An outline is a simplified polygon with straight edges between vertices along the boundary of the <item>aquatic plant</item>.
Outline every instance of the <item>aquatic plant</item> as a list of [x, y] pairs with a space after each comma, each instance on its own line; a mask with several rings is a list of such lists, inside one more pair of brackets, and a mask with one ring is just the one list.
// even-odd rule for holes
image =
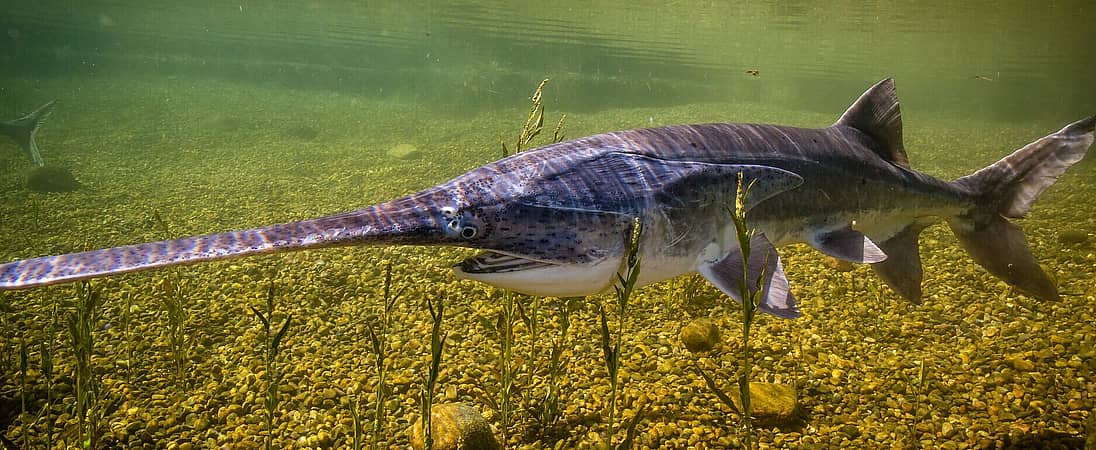
[[502, 157], [506, 157], [512, 154], [521, 152], [543, 129], [544, 112], [544, 108], [541, 102], [544, 86], [548, 83], [548, 78], [542, 80], [535, 90], [531, 98], [531, 104], [530, 111], [519, 133], [512, 153], [507, 146], [505, 140], [500, 137], [500, 141], [502, 149]]
[[42, 214], [41, 209], [37, 195], [27, 195], [27, 203], [31, 212], [32, 222], [34, 226], [34, 229], [41, 229], [43, 224], [41, 218]]
[[46, 429], [44, 439], [44, 448], [52, 449], [53, 422], [50, 418], [50, 413], [53, 402], [53, 396], [54, 370], [53, 358], [55, 350], [55, 340], [57, 320], [57, 306], [53, 305], [51, 312], [50, 326], [48, 332], [46, 340], [40, 343], [40, 368], [45, 386], [46, 394], [45, 403], [40, 414], [46, 421]]
[[503, 294], [502, 306], [500, 309], [498, 322], [501, 326], [497, 330], [501, 347], [502, 355], [500, 362], [501, 381], [499, 407], [501, 425], [504, 441], [509, 443], [510, 431], [512, 423], [513, 405], [512, 398], [514, 381], [513, 374], [513, 347], [514, 335], [513, 328], [515, 317], [515, 304], [514, 300], [515, 294], [506, 290]]
[[[377, 328], [367, 320], [366, 324], [375, 357], [375, 366], [377, 374], [376, 397], [376, 403], [373, 418], [373, 429], [370, 448], [374, 450], [378, 449], [387, 424], [386, 402], [389, 389], [387, 385], [387, 372], [388, 364], [387, 353], [392, 311], [397, 300], [406, 289], [406, 285], [393, 294], [392, 287], [392, 265], [390, 261], [386, 266], [380, 315], [376, 320], [379, 324]], [[355, 428], [354, 445], [355, 450], [360, 449], [360, 437], [362, 430], [360, 416], [356, 406], [353, 410], [354, 423]]]
[[265, 448], [268, 450], [272, 449], [274, 428], [274, 417], [279, 403], [278, 394], [280, 383], [283, 377], [277, 362], [277, 356], [281, 348], [281, 344], [291, 323], [292, 314], [288, 315], [277, 331], [273, 333], [272, 322], [275, 310], [275, 286], [272, 280], [266, 296], [266, 315], [251, 305], [251, 309], [263, 327], [263, 332], [260, 344], [261, 352], [265, 365], [264, 377], [267, 385], [264, 401], [266, 434], [265, 439]]
[[[549, 81], [546, 77], [538, 85], [532, 94], [530, 111], [519, 133], [515, 143], [513, 153], [507, 146], [504, 139], [500, 136], [501, 154], [503, 158], [522, 151], [527, 148], [534, 138], [540, 134], [543, 129], [545, 110], [542, 102], [543, 94], [543, 90]], [[567, 114], [562, 114], [554, 129], [552, 142], [560, 142], [564, 139], [563, 126]]]
[[491, 393], [484, 392], [481, 396], [481, 400], [498, 412], [499, 420], [499, 427], [503, 435], [503, 442], [509, 443], [514, 419], [514, 407], [513, 396], [515, 391], [514, 364], [513, 351], [515, 339], [514, 324], [518, 313], [516, 309], [518, 304], [515, 300], [516, 294], [509, 291], [501, 291], [498, 301], [499, 309], [493, 318], [486, 315], [477, 315], [476, 318], [485, 332], [499, 344], [499, 356], [497, 360], [497, 366], [491, 370], [500, 382], [498, 390]]
[[738, 382], [741, 410], [741, 424], [744, 448], [752, 448], [753, 437], [752, 433], [750, 391], [750, 377], [753, 364], [753, 354], [750, 342], [750, 332], [761, 295], [765, 274], [763, 269], [757, 276], [757, 280], [751, 280], [748, 272], [751, 249], [750, 244], [754, 231], [748, 228], [746, 221], [746, 197], [752, 185], [744, 185], [743, 174], [739, 173], [737, 182], [734, 208], [729, 210], [734, 225], [739, 246], [743, 273], [738, 282], [742, 298], [741, 304], [742, 318], [742, 345], [739, 356], [740, 360]]
[[[173, 272], [167, 272], [156, 282], [155, 289], [163, 307], [168, 321], [166, 329], [175, 375], [175, 381], [180, 393], [184, 393], [188, 386], [186, 365], [189, 358], [189, 346], [186, 326], [189, 321], [189, 312], [186, 305], [188, 287], [187, 282], [179, 277]], [[168, 225], [158, 210], [153, 209], [150, 215], [162, 234], [165, 240], [172, 236]], [[129, 336], [129, 307], [132, 300], [131, 296], [126, 297], [127, 308], [123, 313], [123, 320], [125, 321], [127, 345], [129, 353], [129, 364], [133, 365], [132, 352], [133, 346]]]
[[[156, 286], [160, 299], [168, 320], [166, 331], [173, 362], [175, 381], [180, 393], [184, 393], [188, 386], [187, 373], [187, 365], [190, 347], [186, 327], [189, 320], [189, 312], [185, 305], [187, 296], [187, 282], [178, 277], [168, 274], [160, 279]], [[132, 345], [128, 346], [132, 352]]]
[[613, 440], [617, 426], [618, 416], [618, 406], [621, 388], [619, 373], [625, 321], [627, 317], [628, 302], [633, 292], [640, 272], [641, 260], [638, 253], [642, 231], [642, 223], [638, 217], [634, 219], [626, 246], [626, 251], [621, 271], [617, 273], [617, 281], [614, 285], [616, 313], [616, 329], [614, 334], [610, 332], [604, 305], [599, 305], [598, 310], [600, 318], [601, 342], [605, 363], [610, 381], [610, 395], [608, 409], [608, 430], [606, 442], [611, 449], [626, 449], [631, 447], [635, 434], [635, 427], [643, 413], [645, 406], [640, 408], [627, 427], [625, 437], [618, 446], [613, 446]]
[[[918, 371], [915, 379], [908, 380], [911, 386], [915, 396], [912, 411], [912, 419], [915, 423], [931, 416], [931, 407], [922, 413], [922, 402], [927, 396], [925, 392], [926, 385], [929, 374], [930, 367], [926, 365], [926, 361], [923, 357], [918, 363]], [[935, 423], [933, 428], [936, 428]]]
[[757, 274], [757, 279], [751, 280], [748, 270], [751, 251], [750, 242], [755, 232], [747, 226], [746, 217], [745, 200], [752, 185], [745, 185], [741, 172], [737, 181], [734, 208], [727, 208], [736, 232], [735, 236], [739, 246], [742, 269], [742, 274], [738, 282], [739, 291], [742, 295], [741, 307], [742, 317], [742, 342], [738, 357], [739, 361], [737, 379], [739, 401], [737, 405], [730, 396], [719, 387], [713, 377], [700, 366], [699, 362], [694, 361], [693, 369], [705, 382], [710, 391], [726, 406], [741, 417], [740, 427], [742, 434], [741, 442], [746, 449], [753, 448], [752, 423], [750, 393], [750, 378], [753, 365], [753, 350], [750, 343], [750, 332], [760, 299], [765, 275], [764, 270]]
[[703, 378], [710, 391], [725, 405], [733, 412], [741, 415], [741, 412], [730, 396], [718, 386], [712, 376], [707, 373], [700, 365], [698, 360], [693, 360], [693, 368], [696, 373]]
[[75, 412], [78, 422], [78, 443], [81, 448], [98, 448], [102, 424], [100, 420], [106, 417], [104, 405], [99, 402], [102, 397], [102, 388], [99, 377], [95, 376], [91, 359], [94, 349], [94, 339], [93, 330], [97, 329], [100, 316], [98, 308], [101, 297], [101, 290], [84, 281], [77, 284], [75, 302], [68, 318], [68, 325], [71, 349], [75, 358], [74, 370]]
[[18, 360], [19, 358], [20, 398], [20, 408], [19, 419], [24, 423], [23, 444], [23, 448], [29, 448], [29, 443], [30, 433], [26, 432], [33, 427], [37, 421], [37, 417], [34, 423], [27, 424], [28, 417], [26, 405], [27, 394], [29, 389], [27, 381], [27, 374], [29, 367], [28, 361], [29, 357], [27, 339], [25, 331], [20, 340]]
[[553, 429], [562, 416], [563, 409], [561, 404], [562, 396], [560, 390], [560, 379], [565, 367], [565, 361], [562, 354], [568, 345], [571, 313], [577, 310], [582, 301], [582, 298], [569, 297], [560, 299], [559, 314], [560, 331], [552, 343], [552, 347], [549, 354], [548, 381], [543, 403], [534, 418], [538, 423], [538, 429], [542, 438]]
[[440, 373], [440, 367], [446, 333], [440, 331], [444, 316], [444, 303], [442, 299], [433, 300], [427, 296], [426, 303], [432, 321], [431, 342], [431, 358], [428, 376], [421, 388], [421, 420], [423, 440], [424, 444], [423, 448], [428, 450], [433, 448], [433, 436], [431, 422], [433, 399], [434, 391], [437, 379]]
[[24, 428], [22, 436], [22, 448], [33, 448], [30, 442], [32, 435], [31, 430], [34, 430], [42, 419], [46, 418], [46, 429], [43, 437], [44, 441], [44, 448], [52, 448], [53, 422], [49, 419], [53, 401], [53, 363], [57, 318], [57, 308], [55, 304], [51, 310], [50, 323], [45, 340], [38, 343], [39, 355], [39, 370], [45, 385], [46, 396], [44, 404], [40, 407], [33, 420], [27, 423], [26, 394], [28, 390], [26, 375], [29, 368], [29, 347], [26, 336], [23, 336], [20, 347], [19, 363], [20, 367], [21, 403], [20, 419], [24, 421]]
[[350, 408], [351, 419], [353, 423], [351, 447], [354, 450], [361, 450], [362, 446], [362, 436], [364, 433], [364, 428], [362, 424], [362, 419], [359, 410], [361, 407], [361, 399], [359, 394], [355, 398], [353, 403]]
[[127, 384], [132, 385], [135, 370], [134, 365], [136, 361], [134, 357], [135, 344], [133, 339], [132, 320], [133, 301], [135, 296], [133, 292], [124, 293], [123, 309], [120, 321], [121, 321], [124, 342], [126, 355], [126, 376]]
[[28, 388], [26, 377], [27, 377], [28, 365], [27, 339], [24, 333], [20, 340], [19, 351], [19, 358], [20, 390], [20, 416], [26, 413], [26, 395]]
[[[862, 281], [864, 288], [868, 294], [868, 298], [874, 299], [875, 304], [883, 304], [885, 296], [884, 290], [881, 283], [876, 282], [867, 278], [863, 278]], [[856, 279], [855, 275], [852, 279]]]
[[533, 296], [529, 296], [527, 302], [521, 302], [517, 303], [517, 309], [519, 317], [524, 325], [526, 330], [529, 334], [528, 359], [525, 364], [526, 370], [526, 386], [533, 387], [538, 367], [539, 356], [537, 344], [539, 340], [540, 322], [540, 298]]
[[[679, 312], [678, 307], [696, 307], [702, 299], [702, 292], [708, 282], [701, 276], [697, 274], [685, 275], [674, 278], [670, 283], [673, 294], [663, 296], [663, 311], [669, 318], [676, 319]], [[677, 301], [675, 305], [675, 298]]]
[[[499, 413], [504, 442], [509, 442], [513, 420], [514, 407], [513, 403], [514, 385], [513, 362], [514, 324], [519, 315], [531, 335], [526, 377], [526, 388], [523, 392], [534, 391], [536, 367], [535, 361], [539, 360], [536, 345], [537, 341], [539, 299], [531, 299], [528, 314], [520, 303], [515, 304], [515, 294], [506, 290], [502, 295], [501, 307], [495, 324], [481, 318], [481, 323], [485, 329], [499, 339], [501, 354], [497, 371], [501, 382], [497, 402], [491, 400]], [[532, 94], [529, 113], [518, 133], [512, 152], [500, 135], [502, 158], [525, 150], [543, 130], [545, 111], [542, 101], [544, 88], [550, 80], [546, 78], [539, 83]], [[559, 119], [553, 133], [553, 142], [560, 142], [563, 138], [562, 130], [566, 114]], [[526, 409], [529, 410], [529, 401], [525, 401]]]
[[166, 222], [163, 217], [160, 213], [158, 209], [153, 209], [151, 212], [152, 219], [163, 235], [163, 239], [169, 239], [171, 235], [169, 228]]
[[6, 293], [0, 292], [0, 334], [0, 363], [0, 373], [6, 373], [11, 362], [12, 358], [12, 351], [11, 347], [13, 339], [6, 333], [13, 328], [9, 323], [8, 317], [12, 310], [7, 302], [9, 297]]

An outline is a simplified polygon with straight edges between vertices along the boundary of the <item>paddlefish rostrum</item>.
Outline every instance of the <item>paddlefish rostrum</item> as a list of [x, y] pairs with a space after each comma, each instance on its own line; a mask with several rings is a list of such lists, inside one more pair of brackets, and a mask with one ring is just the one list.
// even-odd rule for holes
[[[885, 79], [865, 91], [832, 126], [814, 129], [762, 124], [722, 123], [672, 126], [606, 133], [539, 147], [498, 160], [418, 193], [341, 214], [258, 228], [18, 261], [0, 265], [0, 289], [19, 289], [168, 266], [275, 252], [352, 245], [427, 245], [472, 247], [483, 252], [453, 266], [456, 276], [527, 294], [543, 296], [581, 296], [605, 292], [617, 279], [636, 218], [644, 228], [638, 248], [643, 264], [638, 286], [696, 271], [733, 299], [742, 300], [738, 282], [743, 275], [762, 280], [759, 309], [781, 318], [794, 318], [800, 315], [775, 247], [802, 242], [834, 258], [869, 265], [901, 297], [919, 303], [923, 291], [918, 235], [926, 226], [944, 219], [972, 257], [988, 271], [1030, 296], [1047, 300], [1059, 298], [1058, 290], [1036, 261], [1020, 228], [1009, 221], [1024, 216], [1038, 196], [1072, 165], [1082, 159], [1093, 142], [1095, 116], [1080, 120], [1025, 146], [984, 169], [949, 183], [910, 168], [902, 140], [902, 120], [893, 80]], [[745, 199], [751, 255], [744, 265], [731, 216], [740, 177], [750, 188]]]

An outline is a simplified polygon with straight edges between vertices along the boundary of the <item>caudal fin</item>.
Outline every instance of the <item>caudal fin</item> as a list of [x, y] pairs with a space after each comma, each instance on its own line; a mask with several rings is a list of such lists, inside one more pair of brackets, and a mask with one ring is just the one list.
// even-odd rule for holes
[[977, 206], [965, 214], [948, 219], [949, 225], [964, 247], [976, 261], [991, 273], [1035, 298], [1046, 300], [1059, 299], [1057, 287], [1043, 271], [1032, 254], [1021, 229], [1008, 220], [1023, 217], [1040, 194], [1071, 166], [1082, 159], [1093, 142], [1096, 115], [1068, 125], [1061, 130], [1029, 144], [997, 162], [975, 173], [953, 181], [954, 186], [973, 195]]
[[31, 158], [37, 165], [43, 166], [44, 162], [41, 156], [39, 149], [35, 140], [35, 135], [42, 122], [49, 116], [55, 103], [55, 100], [51, 100], [33, 111], [17, 119], [2, 123], [1, 129], [14, 140]]

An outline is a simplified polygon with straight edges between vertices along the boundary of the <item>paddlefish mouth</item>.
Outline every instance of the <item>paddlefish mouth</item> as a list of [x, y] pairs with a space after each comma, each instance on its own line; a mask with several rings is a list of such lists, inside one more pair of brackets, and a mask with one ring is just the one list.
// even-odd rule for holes
[[468, 258], [453, 266], [454, 275], [459, 279], [478, 281], [503, 289], [529, 295], [555, 297], [574, 297], [592, 295], [605, 291], [610, 285], [614, 273], [620, 265], [618, 260], [604, 260], [589, 264], [538, 260], [516, 255], [487, 250], [473, 257]]
[[452, 266], [455, 271], [466, 274], [487, 274], [516, 272], [548, 267], [554, 265], [549, 263], [492, 251], [486, 251], [464, 260]]

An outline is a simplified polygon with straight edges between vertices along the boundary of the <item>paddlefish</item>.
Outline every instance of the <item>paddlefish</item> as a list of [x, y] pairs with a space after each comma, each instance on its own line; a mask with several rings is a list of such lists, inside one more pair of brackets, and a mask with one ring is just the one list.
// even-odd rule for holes
[[[784, 319], [801, 316], [776, 247], [803, 242], [829, 256], [870, 266], [901, 298], [920, 303], [923, 277], [917, 237], [928, 225], [945, 220], [972, 258], [992, 274], [1030, 296], [1046, 300], [1058, 299], [1058, 289], [1037, 263], [1020, 228], [1009, 221], [1026, 215], [1037, 197], [1085, 154], [1093, 142], [1096, 116], [1080, 120], [1023, 147], [986, 168], [950, 182], [911, 169], [902, 139], [902, 120], [893, 79], [883, 79], [861, 95], [831, 126], [821, 128], [735, 123], [681, 125], [605, 133], [531, 149], [488, 164], [421, 192], [345, 213], [258, 228], [10, 262], [0, 266], [0, 289], [19, 289], [175, 265], [285, 251], [355, 245], [422, 245], [468, 247], [482, 251], [452, 267], [456, 276], [531, 295], [546, 296], [586, 296], [609, 290], [621, 272], [636, 219], [643, 227], [636, 251], [642, 261], [637, 287], [689, 273], [699, 273], [725, 294], [741, 302], [745, 295], [759, 295], [758, 310]], [[731, 219], [740, 180], [750, 186], [742, 204], [751, 234], [746, 262]], [[745, 275], [761, 282], [742, 293], [738, 281]]]
[[44, 166], [44, 161], [40, 153], [39, 148], [35, 140], [35, 136], [41, 124], [49, 115], [56, 101], [49, 101], [33, 111], [19, 118], [8, 121], [0, 121], [0, 134], [6, 135], [12, 138], [32, 160], [37, 166]]

